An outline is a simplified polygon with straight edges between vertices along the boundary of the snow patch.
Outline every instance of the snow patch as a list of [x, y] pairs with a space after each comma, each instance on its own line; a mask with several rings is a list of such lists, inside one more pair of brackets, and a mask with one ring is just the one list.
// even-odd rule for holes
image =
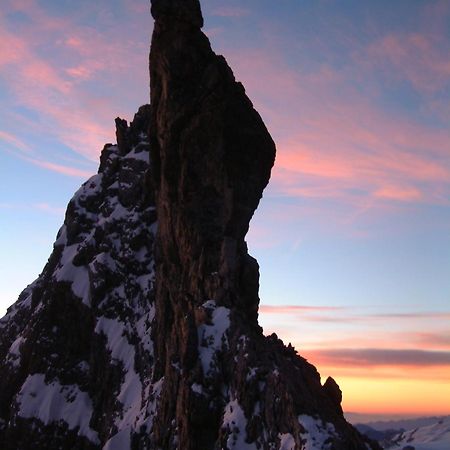
[[[124, 159], [132, 159], [144, 161], [144, 162], [149, 163], [150, 154], [148, 150], [144, 149], [143, 150], [143, 146], [139, 146], [134, 147], [129, 153], [124, 156]], [[136, 150], [141, 150], [139, 151]]]
[[106, 443], [102, 450], [129, 450], [131, 442], [130, 431], [131, 431], [129, 427], [127, 427], [116, 434], [109, 439]]
[[198, 330], [199, 352], [204, 374], [208, 374], [211, 370], [216, 352], [222, 349], [223, 345], [227, 343], [226, 335], [225, 334], [230, 325], [230, 318], [229, 320], [230, 311], [228, 308], [221, 306], [216, 306], [215, 301], [209, 300], [202, 305], [205, 309], [209, 310], [211, 317], [211, 324], [206, 323], [199, 326]]
[[227, 441], [227, 450], [257, 450], [257, 447], [255, 443], [247, 443], [246, 440], [247, 435], [246, 430], [247, 424], [247, 420], [243, 411], [237, 399], [231, 401], [225, 406], [222, 428], [229, 430], [229, 435]]
[[331, 449], [331, 443], [326, 441], [336, 435], [334, 426], [330, 423], [326, 423], [319, 419], [306, 415], [301, 415], [297, 417], [300, 424], [305, 430], [305, 433], [301, 433], [302, 439], [306, 441], [302, 450], [326, 450]]
[[249, 368], [249, 370], [246, 376], [246, 380], [247, 382], [251, 380], [255, 377], [257, 373], [257, 368], [255, 367], [251, 367], [253, 368]]
[[92, 413], [92, 402], [89, 396], [86, 392], [81, 391], [77, 385], [61, 385], [58, 381], [54, 380], [50, 384], [46, 384], [44, 374], [34, 374], [28, 376], [16, 398], [18, 405], [18, 416], [25, 418], [37, 418], [46, 425], [56, 422], [63, 421], [67, 423], [69, 429], [73, 430], [78, 429], [78, 435], [86, 437], [92, 442], [99, 443], [97, 432], [91, 429], [89, 424]]
[[139, 376], [134, 369], [135, 349], [128, 341], [125, 331], [125, 327], [123, 323], [117, 320], [104, 317], [100, 317], [97, 321], [95, 332], [104, 334], [107, 338], [107, 348], [110, 350], [112, 358], [122, 362], [125, 372], [125, 377], [120, 389], [118, 399], [123, 405], [123, 417], [115, 424], [123, 426], [133, 425], [140, 413], [142, 400], [142, 384]]
[[89, 277], [87, 268], [83, 266], [76, 266], [72, 264], [73, 259], [78, 252], [78, 244], [74, 244], [65, 248], [61, 257], [59, 268], [55, 272], [55, 277], [56, 281], [67, 281], [72, 283], [71, 286], [73, 294], [80, 298], [85, 305], [90, 306], [90, 300]]
[[25, 338], [21, 336], [19, 336], [11, 345], [9, 349], [7, 359], [14, 367], [18, 367], [20, 364], [20, 347], [23, 342], [25, 342]]
[[417, 428], [401, 433], [393, 438], [394, 445], [387, 450], [400, 449], [408, 445], [413, 446], [417, 450], [450, 450], [450, 415], [440, 420], [433, 424]]
[[203, 388], [200, 384], [196, 383], [193, 383], [191, 387], [191, 390], [196, 393], [201, 395], [202, 393], [203, 395]]

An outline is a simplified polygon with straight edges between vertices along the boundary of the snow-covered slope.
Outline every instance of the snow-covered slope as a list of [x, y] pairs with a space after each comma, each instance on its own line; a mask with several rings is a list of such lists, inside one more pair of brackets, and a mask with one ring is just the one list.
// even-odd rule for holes
[[[149, 146], [147, 134], [150, 107], [144, 105], [129, 128], [124, 121], [116, 120], [119, 145], [106, 145], [102, 153], [99, 172], [84, 183], [69, 203], [64, 224], [59, 231], [49, 261], [38, 279], [26, 289], [0, 322], [0, 354], [5, 362], [0, 366], [1, 384], [0, 403], [4, 418], [0, 422], [0, 436], [4, 435], [4, 443], [16, 442], [17, 448], [47, 448], [50, 435], [54, 444], [66, 448], [68, 435], [78, 448], [97, 448], [103, 442], [105, 449], [114, 448], [114, 442], [121, 440], [120, 448], [129, 448], [130, 431], [150, 427], [161, 380], [152, 380], [153, 343], [151, 337], [151, 325], [154, 315], [154, 267], [153, 244], [157, 226], [155, 208], [144, 183], [149, 169]], [[57, 428], [62, 428], [67, 436], [60, 436]], [[27, 429], [29, 421], [33, 422], [32, 432]]]
[[389, 450], [402, 449], [408, 446], [412, 447], [416, 450], [450, 450], [450, 416], [448, 416], [439, 420], [433, 424], [409, 430], [399, 434], [393, 438], [393, 445], [389, 447]]

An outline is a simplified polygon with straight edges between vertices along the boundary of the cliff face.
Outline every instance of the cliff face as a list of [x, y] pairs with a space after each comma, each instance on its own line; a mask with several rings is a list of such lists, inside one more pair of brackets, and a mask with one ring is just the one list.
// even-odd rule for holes
[[322, 387], [317, 370], [273, 335], [265, 338], [257, 322], [259, 273], [256, 260], [248, 255], [245, 237], [251, 219], [269, 179], [276, 148], [261, 119], [222, 56], [215, 55], [201, 29], [203, 21], [197, 0], [152, 0], [152, 11], [155, 21], [150, 58], [151, 106], [142, 106], [131, 124], [116, 118], [118, 145], [106, 144], [101, 156], [99, 173], [85, 183], [70, 202], [50, 259], [39, 278], [27, 288], [0, 323], [0, 449], [178, 449], [182, 450], [235, 449], [374, 449], [342, 417], [340, 389], [331, 378]]

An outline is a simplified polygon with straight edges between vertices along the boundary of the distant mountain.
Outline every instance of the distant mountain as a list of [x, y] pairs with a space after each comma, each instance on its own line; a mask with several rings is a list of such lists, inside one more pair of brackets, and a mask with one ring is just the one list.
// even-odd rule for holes
[[408, 430], [434, 424], [435, 423], [441, 420], [446, 419], [450, 416], [432, 416], [428, 417], [423, 417], [407, 419], [384, 420], [382, 421], [374, 421], [362, 422], [366, 425], [376, 430], [382, 431], [395, 429], [398, 430]]
[[450, 450], [450, 416], [449, 416], [436, 420], [434, 423], [411, 429], [400, 433], [393, 437], [392, 441], [392, 445], [385, 448], [391, 450], [397, 449], [412, 450]]
[[442, 416], [440, 417], [424, 417], [420, 418], [399, 420], [370, 422], [366, 424], [356, 424], [355, 427], [363, 434], [371, 439], [378, 441], [384, 449], [395, 450], [450, 450], [450, 416]]
[[390, 445], [392, 442], [392, 438], [405, 430], [401, 429], [394, 429], [378, 430], [366, 424], [356, 424], [355, 426], [361, 433], [369, 438], [379, 442], [383, 448]]

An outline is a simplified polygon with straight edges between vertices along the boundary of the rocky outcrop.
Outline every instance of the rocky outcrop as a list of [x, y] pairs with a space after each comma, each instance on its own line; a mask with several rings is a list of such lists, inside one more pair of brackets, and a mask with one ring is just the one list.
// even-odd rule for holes
[[131, 427], [146, 421], [154, 393], [150, 385], [153, 363], [153, 346], [149, 332], [154, 315], [154, 262], [153, 251], [156, 228], [156, 212], [151, 191], [145, 182], [149, 177], [149, 146], [147, 133], [150, 108], [146, 105], [139, 110], [130, 126], [116, 118], [118, 145], [106, 144], [101, 154], [99, 173], [88, 180], [73, 197], [68, 206], [64, 224], [58, 233], [53, 252], [40, 277], [23, 292], [0, 323], [0, 432], [0, 449], [84, 449], [115, 448], [108, 441], [129, 436]]
[[92, 449], [115, 450], [140, 449], [221, 450], [277, 449], [375, 449], [342, 416], [340, 387], [330, 377], [322, 387], [317, 370], [275, 335], [265, 337], [257, 322], [259, 273], [257, 261], [248, 254], [245, 239], [249, 223], [268, 182], [276, 148], [261, 119], [222, 56], [215, 55], [201, 29], [203, 21], [197, 0], [152, 0], [152, 12], [155, 22], [150, 59], [151, 105], [141, 107], [130, 125], [116, 118], [117, 145], [106, 144], [101, 155], [99, 173], [85, 183], [70, 202], [50, 259], [39, 278], [27, 288], [0, 322], [0, 449]]
[[[275, 146], [261, 119], [222, 56], [215, 55], [200, 28], [203, 24], [198, 1], [153, 1], [152, 11], [155, 21], [150, 59], [152, 117], [150, 135], [156, 203], [159, 225], [156, 242], [156, 272], [155, 375], [164, 377], [159, 414], [155, 420], [154, 440], [163, 448], [238, 448], [251, 443], [257, 448], [279, 448], [282, 438], [301, 449], [308, 432], [310, 420], [322, 427], [331, 448], [357, 448], [359, 436], [342, 418], [340, 390], [331, 378], [322, 389], [317, 371], [291, 349], [286, 349], [276, 337], [264, 338], [257, 322], [259, 276], [257, 263], [247, 252], [245, 238], [250, 220], [268, 182], [275, 155]], [[308, 417], [303, 424], [299, 416]]]

